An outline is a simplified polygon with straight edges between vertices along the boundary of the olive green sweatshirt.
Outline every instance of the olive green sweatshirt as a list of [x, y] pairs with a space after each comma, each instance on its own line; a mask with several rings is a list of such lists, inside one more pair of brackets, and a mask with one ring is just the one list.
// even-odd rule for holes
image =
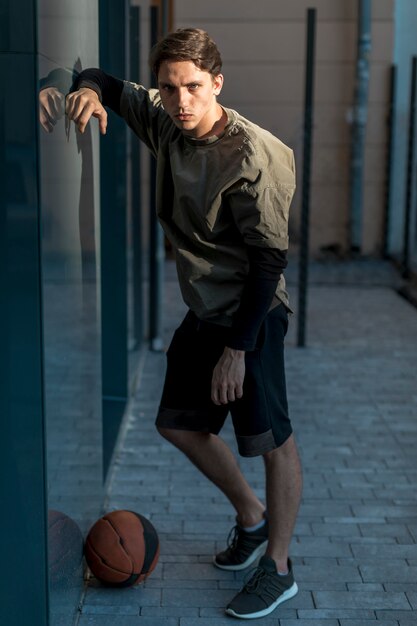
[[[200, 319], [231, 326], [233, 313], [237, 310], [249, 267], [247, 246], [288, 250], [288, 213], [295, 186], [295, 168], [292, 150], [267, 131], [246, 119], [233, 110], [224, 108], [229, 121], [222, 135], [199, 140], [189, 138], [178, 129], [162, 107], [159, 92], [125, 81], [120, 102], [121, 115], [157, 158], [157, 213], [165, 233], [174, 246], [180, 288], [185, 302]], [[284, 277], [281, 275], [276, 292], [277, 299], [289, 306]], [[176, 172], [173, 178], [171, 168]]]

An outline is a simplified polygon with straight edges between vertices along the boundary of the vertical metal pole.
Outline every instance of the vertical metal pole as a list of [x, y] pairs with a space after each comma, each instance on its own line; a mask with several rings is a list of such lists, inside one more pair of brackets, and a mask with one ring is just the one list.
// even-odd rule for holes
[[392, 187], [391, 183], [392, 179], [393, 161], [393, 145], [395, 134], [395, 97], [396, 91], [397, 69], [395, 65], [392, 65], [390, 72], [389, 109], [387, 119], [387, 127], [388, 131], [387, 142], [387, 153], [386, 166], [385, 205], [384, 226], [383, 241], [383, 246], [382, 253], [384, 258], [388, 258], [388, 240], [390, 228], [391, 199]]
[[[140, 174], [140, 147], [139, 140], [135, 137], [131, 137], [131, 187], [132, 209], [132, 231], [133, 265], [132, 269], [133, 275], [133, 331], [135, 347], [141, 347], [144, 334], [143, 305], [143, 295], [142, 291], [143, 281], [142, 236], [142, 227], [141, 220], [142, 212], [140, 186], [139, 176]], [[139, 32], [140, 14], [141, 8], [137, 6], [130, 6], [130, 73], [132, 80], [139, 82], [140, 66], [139, 37]]]
[[161, 24], [162, 34], [164, 35], [168, 33], [169, 27], [169, 0], [162, 0], [161, 7]]
[[[164, 235], [157, 219], [155, 191], [156, 183], [156, 163], [154, 157], [151, 157], [150, 168], [150, 256], [149, 279], [149, 324], [150, 346], [152, 350], [159, 351], [163, 349], [162, 309], [163, 300], [164, 262], [165, 258], [164, 241]], [[158, 26], [159, 18], [159, 8], [156, 6], [151, 6], [151, 45], [154, 45], [158, 39], [159, 30]], [[153, 86], [157, 86], [154, 78], [152, 76]]]
[[300, 348], [305, 346], [306, 324], [307, 296], [308, 272], [309, 237], [310, 191], [311, 158], [312, 154], [312, 132], [314, 88], [314, 66], [316, 19], [316, 9], [310, 7], [307, 12], [306, 70], [305, 75], [304, 129], [304, 141], [302, 183], [302, 203], [299, 271], [298, 300], [298, 337], [297, 344]]
[[[110, 112], [111, 120], [106, 136], [101, 138], [100, 145], [100, 231], [101, 253], [100, 259], [101, 273], [102, 374], [103, 416], [103, 470], [105, 475], [110, 464], [111, 457], [128, 396], [128, 345], [127, 310], [127, 221], [126, 217], [127, 195], [127, 130], [125, 122], [118, 116]], [[125, 76], [126, 63], [126, 0], [99, 0], [99, 33], [100, 45], [99, 58], [100, 68], [116, 76]]]
[[409, 120], [408, 136], [407, 159], [406, 184], [405, 209], [403, 239], [403, 257], [402, 268], [404, 277], [409, 277], [410, 269], [410, 235], [411, 217], [412, 195], [412, 188], [414, 168], [415, 136], [415, 120], [416, 98], [417, 62], [417, 57], [413, 55], [412, 63], [410, 97]]
[[364, 157], [368, 99], [369, 73], [369, 59], [371, 48], [371, 0], [358, 0], [358, 32], [356, 78], [352, 130], [351, 165], [350, 164], [351, 178], [350, 209], [350, 249], [354, 252], [360, 251], [362, 240], [363, 185]]

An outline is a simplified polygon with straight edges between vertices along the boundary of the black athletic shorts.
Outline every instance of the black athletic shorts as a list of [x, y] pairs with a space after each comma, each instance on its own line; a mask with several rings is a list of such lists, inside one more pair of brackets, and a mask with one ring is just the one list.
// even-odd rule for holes
[[211, 384], [213, 371], [227, 343], [228, 327], [200, 321], [192, 312], [188, 312], [185, 318], [174, 334], [167, 353], [167, 371], [156, 423], [158, 427], [219, 434], [230, 410], [233, 421], [239, 452], [243, 456], [258, 456], [281, 446], [293, 432], [288, 414], [284, 365], [284, 339], [288, 325], [288, 315], [284, 304], [279, 304], [268, 313], [260, 329], [256, 349], [245, 353], [245, 374], [242, 398], [221, 406], [215, 405], [211, 399]]

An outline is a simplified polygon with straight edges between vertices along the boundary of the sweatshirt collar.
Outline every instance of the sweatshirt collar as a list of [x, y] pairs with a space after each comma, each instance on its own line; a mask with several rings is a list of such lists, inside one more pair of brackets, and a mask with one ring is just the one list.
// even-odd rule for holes
[[207, 137], [202, 139], [194, 138], [184, 135], [186, 142], [194, 146], [202, 146], [212, 144], [220, 140], [230, 129], [230, 124], [234, 121], [233, 116], [231, 110], [224, 107], [221, 108], [224, 110], [227, 116], [227, 121], [225, 126], [223, 130], [220, 134]]

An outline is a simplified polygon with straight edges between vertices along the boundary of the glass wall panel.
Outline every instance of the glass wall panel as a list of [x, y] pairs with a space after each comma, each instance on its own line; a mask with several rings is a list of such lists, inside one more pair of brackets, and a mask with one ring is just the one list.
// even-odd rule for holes
[[47, 439], [49, 551], [51, 625], [70, 625], [74, 621], [83, 583], [83, 537], [100, 512], [102, 500], [101, 354], [99, 272], [99, 141], [95, 119], [82, 136], [73, 125], [67, 126], [64, 111], [64, 98], [70, 87], [74, 74], [84, 68], [98, 65], [98, 2], [79, 0], [38, 0], [39, 64], [40, 89], [39, 94], [41, 161], [40, 166], [42, 230], [42, 272]]
[[37, 167], [36, 85], [35, 80], [36, 57], [34, 53], [28, 55], [25, 40], [20, 50], [16, 39], [14, 53], [0, 53], [0, 74], [4, 88], [0, 92], [0, 344], [0, 499], [2, 510], [0, 522], [0, 552], [2, 556], [2, 570], [0, 589], [0, 623], [9, 626], [22, 626], [28, 624], [46, 624], [47, 614], [45, 521], [46, 517], [42, 372], [41, 300], [39, 274], [39, 213]]

